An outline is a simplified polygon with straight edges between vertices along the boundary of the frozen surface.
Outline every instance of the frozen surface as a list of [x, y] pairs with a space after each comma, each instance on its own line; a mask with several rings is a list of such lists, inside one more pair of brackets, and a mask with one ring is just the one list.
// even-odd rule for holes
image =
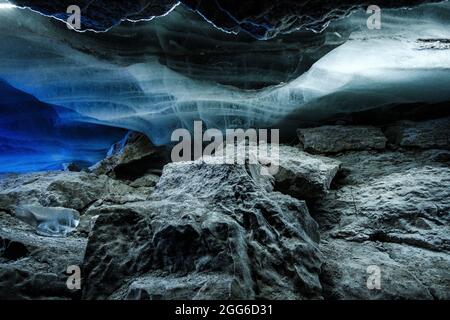
[[[247, 52], [249, 47], [232, 35], [222, 38], [210, 37], [211, 24], [183, 19], [188, 14], [180, 7], [169, 15], [148, 22], [112, 28], [107, 34], [77, 33], [70, 31], [62, 24], [27, 10], [15, 9], [0, 10], [0, 34], [3, 44], [0, 48], [0, 78], [19, 90], [32, 95], [42, 102], [74, 111], [77, 117], [69, 122], [102, 124], [144, 132], [158, 145], [169, 143], [173, 129], [181, 127], [191, 128], [193, 120], [202, 119], [207, 127], [222, 128], [272, 127], [304, 110], [308, 110], [308, 119], [313, 120], [338, 112], [358, 111], [398, 103], [435, 103], [450, 100], [450, 48], [444, 44], [450, 39], [450, 4], [446, 2], [441, 4], [432, 4], [409, 10], [383, 10], [381, 30], [368, 30], [366, 26], [367, 14], [360, 12], [331, 24], [323, 39], [298, 33], [297, 47], [302, 47], [301, 53], [281, 55], [271, 53], [278, 40], [268, 42], [250, 57], [242, 57], [237, 52]], [[217, 46], [217, 52], [229, 52], [230, 56], [217, 59], [201, 58], [206, 41], [209, 47]], [[338, 45], [345, 42], [330, 52], [315, 52], [314, 41], [319, 41], [318, 47]], [[315, 63], [300, 65], [298, 70], [289, 59], [317, 59]], [[295, 51], [295, 43], [278, 44], [277, 50]], [[280, 78], [279, 68], [286, 72], [295, 78]], [[251, 89], [258, 80], [264, 84], [260, 89]], [[184, 28], [185, 37], [175, 37]], [[228, 83], [224, 78], [235, 79]], [[197, 53], [191, 48], [201, 48]], [[334, 36], [330, 30], [337, 30]]]
[[76, 229], [80, 220], [80, 215], [76, 210], [64, 208], [52, 207], [46, 207], [27, 205], [29, 206], [18, 206], [15, 210], [15, 216], [21, 220], [35, 227], [38, 234], [43, 236], [54, 237], [59, 237], [64, 236]]

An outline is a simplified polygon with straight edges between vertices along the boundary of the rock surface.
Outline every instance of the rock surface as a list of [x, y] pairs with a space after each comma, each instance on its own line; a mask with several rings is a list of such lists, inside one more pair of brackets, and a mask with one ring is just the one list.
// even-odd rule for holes
[[[280, 146], [279, 170], [274, 177], [262, 175], [261, 164], [252, 164], [247, 157], [242, 164], [224, 164], [224, 159], [218, 157], [188, 162], [172, 163], [165, 166], [161, 177], [146, 172], [134, 180], [120, 181], [108, 176], [84, 172], [54, 172], [4, 176], [0, 181], [0, 298], [37, 299], [196, 299], [450, 299], [450, 152], [443, 143], [438, 150], [428, 141], [434, 128], [439, 128], [435, 120], [413, 125], [420, 148], [408, 148], [389, 144], [387, 149], [355, 150], [342, 149], [325, 157], [309, 154], [294, 147]], [[63, 207], [81, 214], [79, 226], [64, 239], [38, 236], [31, 225], [39, 225], [44, 211], [63, 209], [47, 207]], [[68, 290], [66, 269], [70, 266], [82, 266], [82, 292]], [[380, 289], [369, 289], [367, 284], [373, 268], [380, 270]], [[378, 129], [361, 131], [371, 141]], [[26, 220], [28, 225], [14, 217], [14, 213]], [[328, 149], [337, 150], [333, 139]], [[24, 207], [36, 214], [23, 214]], [[445, 141], [446, 132], [442, 130], [441, 141]], [[342, 132], [341, 126], [336, 126], [333, 130]]]
[[138, 278], [131, 283], [126, 294], [117, 297], [121, 299], [124, 295], [127, 300], [206, 300], [212, 297], [223, 300], [231, 298], [229, 297], [230, 288], [233, 284], [233, 277], [225, 274], [197, 274], [178, 277], [166, 276], [149, 276]]
[[307, 200], [320, 198], [328, 192], [332, 181], [339, 169], [340, 165], [339, 161], [329, 158], [313, 155], [300, 151], [298, 148], [286, 146], [280, 146], [280, 157], [279, 172], [274, 176], [276, 189], [297, 198]]
[[[20, 175], [10, 174], [0, 178], [0, 299], [75, 299], [80, 297], [80, 291], [68, 289], [66, 282], [70, 274], [65, 274], [69, 266], [81, 266], [88, 236], [97, 217], [89, 213], [96, 212], [91, 208], [107, 204], [121, 204], [134, 201], [142, 201], [151, 195], [157, 177], [153, 175], [149, 177], [143, 176], [140, 183], [134, 187], [106, 176], [83, 172], [66, 172], [61, 171]], [[55, 236], [66, 236], [63, 238], [55, 238]]]
[[[267, 178], [254, 176], [256, 170], [252, 170], [246, 165], [207, 164], [201, 161], [168, 164], [154, 193], [149, 201], [131, 203], [123, 206], [104, 206], [99, 209], [99, 216], [89, 239], [84, 264], [85, 284], [82, 297], [87, 299], [124, 298], [145, 298], [161, 296], [162, 288], [168, 286], [167, 298], [184, 297], [203, 299], [252, 299], [256, 298], [275, 299], [320, 298], [320, 285], [318, 278], [320, 267], [320, 254], [317, 249], [319, 238], [316, 224], [310, 217], [304, 202], [267, 189]], [[169, 292], [176, 292], [175, 296], [169, 296]]]
[[[325, 196], [312, 211], [314, 216], [323, 230], [321, 248], [324, 258], [322, 278], [325, 298], [342, 299], [448, 299], [450, 295], [450, 231], [448, 226], [450, 221], [450, 169], [447, 163], [440, 162], [449, 151], [432, 150], [427, 152], [352, 152], [337, 157], [343, 164], [344, 171], [346, 176], [339, 181], [340, 186]], [[381, 290], [368, 290], [366, 283], [369, 276], [366, 271], [368, 266], [378, 266], [381, 271]]]
[[108, 153], [107, 157], [103, 160], [91, 167], [91, 171], [97, 174], [104, 174], [119, 178], [129, 179], [133, 180], [140, 176], [144, 175], [148, 171], [152, 169], [161, 169], [165, 162], [167, 162], [164, 148], [156, 148], [145, 135], [135, 132], [129, 132], [123, 139], [112, 146]]
[[406, 121], [402, 121], [393, 126], [388, 127], [385, 133], [388, 138], [390, 143], [403, 147], [409, 147], [429, 149], [432, 148], [439, 148], [450, 149], [450, 118], [445, 118], [443, 119], [438, 119], [420, 122]]
[[73, 299], [80, 295], [75, 291], [69, 290], [66, 283], [69, 275], [65, 273], [69, 266], [81, 266], [87, 239], [69, 236], [63, 239], [43, 237], [36, 234], [34, 228], [3, 212], [0, 212], [0, 299]]
[[297, 131], [301, 147], [308, 152], [325, 154], [330, 153], [337, 153], [345, 151], [355, 150], [384, 149], [387, 140], [380, 129], [375, 127], [351, 126], [323, 126], [323, 127], [300, 129]]
[[13, 174], [4, 176], [0, 181], [0, 210], [12, 212], [17, 205], [35, 205], [47, 207], [61, 207], [74, 209], [81, 213], [94, 202], [105, 197], [132, 196], [135, 189], [119, 181], [110, 178], [104, 175], [99, 175], [83, 172], [70, 172], [54, 171], [56, 172], [34, 173], [21, 175]]

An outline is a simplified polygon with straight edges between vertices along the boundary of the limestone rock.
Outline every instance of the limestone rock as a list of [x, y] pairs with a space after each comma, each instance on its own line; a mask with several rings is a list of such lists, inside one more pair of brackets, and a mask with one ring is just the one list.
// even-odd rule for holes
[[280, 146], [280, 164], [278, 173], [274, 176], [276, 188], [284, 193], [300, 199], [315, 199], [319, 198], [328, 192], [330, 185], [340, 166], [340, 162], [333, 159], [320, 156], [311, 155], [301, 151], [298, 148], [286, 146]]
[[123, 183], [111, 179], [103, 174], [99, 176], [91, 173], [81, 172], [66, 172], [59, 171], [55, 172], [35, 173], [19, 175], [14, 174], [5, 176], [0, 179], [0, 209], [12, 212], [17, 205], [34, 205], [48, 207], [61, 207], [74, 209], [81, 213], [90, 205], [96, 201], [105, 197], [129, 196], [134, 189]]
[[156, 148], [145, 135], [137, 132], [129, 132], [123, 139], [112, 146], [108, 153], [107, 157], [90, 168], [93, 173], [100, 174], [107, 174], [117, 178], [134, 179], [141, 176], [146, 173], [146, 171], [157, 168], [161, 168], [166, 161], [166, 156], [164, 152], [164, 148]]
[[411, 147], [428, 149], [433, 148], [441, 148], [450, 149], [450, 118], [443, 118], [419, 122], [406, 121], [398, 122], [395, 126], [388, 127], [385, 133], [388, 138], [390, 143], [403, 147]]
[[207, 163], [199, 161], [174, 163], [165, 166], [162, 176], [149, 200], [121, 205], [102, 206], [88, 242], [83, 270], [86, 278], [83, 297], [87, 299], [124, 298], [149, 298], [161, 296], [162, 288], [167, 287], [170, 292], [180, 292], [172, 296], [167, 293], [163, 296], [169, 298], [175, 297], [221, 299], [292, 299], [319, 298], [321, 289], [318, 277], [320, 269], [320, 254], [317, 248], [319, 237], [316, 223], [310, 216], [304, 202], [268, 189], [269, 177], [256, 176], [259, 171], [250, 169], [248, 165], [229, 165], [217, 163]]
[[297, 132], [300, 142], [301, 147], [308, 152], [325, 154], [330, 153], [337, 153], [345, 151], [354, 150], [384, 149], [387, 140], [380, 129], [375, 127], [353, 126], [347, 126], [338, 125], [334, 126], [325, 126], [313, 128], [302, 129], [298, 129]]
[[159, 180], [160, 177], [156, 175], [152, 174], [147, 174], [142, 177], [137, 179], [129, 184], [131, 187], [136, 188], [154, 188]]
[[[448, 273], [449, 262], [447, 254], [423, 250], [419, 248], [402, 244], [372, 242], [372, 241], [360, 243], [337, 239], [325, 239], [321, 246], [321, 250], [326, 258], [322, 267], [321, 282], [324, 288], [324, 295], [326, 299], [365, 299], [369, 300], [404, 299], [448, 299], [449, 278]], [[371, 267], [379, 267], [380, 275], [380, 289], [370, 289], [367, 285], [369, 278], [372, 274]]]
[[[203, 273], [205, 274], [199, 274], [175, 277], [169, 275], [165, 276], [158, 276], [151, 275], [136, 279], [127, 287], [126, 300], [207, 300], [213, 298], [224, 300], [229, 298], [230, 289], [233, 285], [233, 276], [219, 273], [213, 274]], [[194, 297], [191, 293], [195, 293]]]
[[[323, 272], [321, 276], [325, 298], [344, 299], [448, 299], [450, 295], [450, 232], [448, 226], [450, 219], [450, 171], [448, 164], [441, 162], [442, 156], [450, 152], [441, 150], [431, 150], [424, 152], [352, 152], [339, 156], [346, 174], [339, 182], [339, 187], [328, 194], [311, 210], [323, 230], [321, 248], [324, 258]], [[381, 290], [369, 290], [365, 284], [368, 278], [367, 267], [374, 265], [381, 269]]]
[[81, 266], [86, 244], [86, 239], [69, 236], [63, 239], [43, 237], [36, 234], [33, 227], [3, 212], [0, 212], [0, 299], [72, 299], [78, 296], [77, 291], [69, 290], [66, 284], [69, 275], [66, 273], [69, 266]]

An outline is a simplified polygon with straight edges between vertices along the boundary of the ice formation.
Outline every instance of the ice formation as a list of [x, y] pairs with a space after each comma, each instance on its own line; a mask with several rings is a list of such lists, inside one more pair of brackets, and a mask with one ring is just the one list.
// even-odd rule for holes
[[191, 129], [194, 120], [203, 120], [208, 128], [261, 128], [276, 127], [285, 122], [315, 121], [336, 113], [371, 109], [390, 104], [435, 103], [450, 100], [450, 48], [440, 45], [450, 38], [450, 4], [445, 2], [438, 4], [428, 4], [408, 10], [383, 10], [381, 30], [367, 30], [365, 11], [358, 11], [350, 16], [330, 23], [327, 29], [321, 33], [299, 31], [265, 41], [256, 40], [243, 34], [235, 35], [222, 32], [181, 5], [170, 14], [151, 21], [136, 23], [124, 23], [104, 33], [78, 33], [67, 29], [64, 24], [28, 10], [15, 8], [0, 11], [0, 35], [3, 44], [0, 48], [0, 79], [17, 89], [33, 96], [43, 103], [73, 111], [76, 117], [70, 121], [99, 124], [143, 132], [157, 145], [169, 143], [171, 132], [180, 127]]
[[0, 173], [7, 172], [24, 172], [40, 170], [61, 170], [63, 163], [77, 163], [80, 167], [102, 159], [111, 144], [120, 139], [124, 132], [120, 129], [76, 121], [77, 115], [73, 111], [63, 108], [42, 103], [33, 97], [12, 87], [4, 82], [0, 81]]
[[72, 209], [53, 207], [45, 207], [29, 205], [23, 205], [16, 207], [15, 212], [16, 217], [36, 228], [36, 231], [39, 235], [51, 237], [57, 237], [64, 236], [76, 229], [80, 220], [80, 215], [76, 210]]

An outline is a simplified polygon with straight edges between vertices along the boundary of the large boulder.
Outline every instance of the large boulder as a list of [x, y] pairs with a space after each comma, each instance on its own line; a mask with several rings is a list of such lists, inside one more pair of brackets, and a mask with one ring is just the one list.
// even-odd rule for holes
[[368, 126], [349, 126], [337, 125], [335, 126], [325, 126], [312, 128], [298, 129], [297, 132], [300, 142], [300, 146], [305, 150], [312, 153], [329, 154], [353, 150], [380, 150], [385, 148], [387, 139], [379, 128]]
[[[408, 151], [398, 152], [351, 152], [338, 157], [343, 164], [344, 177], [340, 179], [337, 190], [333, 190], [320, 201], [312, 211], [323, 231], [322, 235], [321, 250], [324, 256], [322, 279], [325, 298], [342, 299], [450, 299], [450, 232], [448, 226], [450, 222], [450, 169], [447, 162], [441, 160], [448, 159], [450, 152], [443, 150], [430, 150], [423, 152]], [[367, 268], [373, 266], [381, 270], [381, 290], [369, 290], [366, 283], [370, 275]]]
[[332, 181], [340, 167], [340, 162], [330, 158], [320, 156], [312, 155], [302, 151], [295, 147], [284, 146], [280, 146], [279, 161], [279, 171], [274, 176], [276, 189], [297, 198], [307, 200], [320, 198], [328, 192]]
[[420, 148], [428, 149], [433, 148], [439, 148], [450, 149], [450, 118], [442, 118], [440, 119], [430, 120], [421, 122], [405, 121], [398, 122], [394, 125], [387, 128], [385, 133], [388, 138], [390, 143], [401, 147]]
[[[448, 254], [424, 250], [417, 247], [399, 243], [390, 243], [373, 241], [361, 242], [350, 242], [344, 239], [331, 239], [325, 238], [321, 244], [321, 250], [325, 258], [322, 269], [321, 282], [323, 286], [325, 299], [389, 300], [396, 299], [422, 300], [449, 299], [449, 278], [448, 274], [449, 266]], [[368, 286], [371, 282], [371, 276], [376, 275], [374, 271], [378, 269], [380, 273], [380, 289]]]
[[133, 194], [134, 188], [106, 176], [83, 172], [70, 172], [57, 171], [53, 172], [32, 173], [20, 175], [14, 174], [5, 176], [0, 179], [0, 210], [11, 212], [15, 211], [16, 206], [21, 205], [34, 205], [48, 207], [60, 207], [74, 209], [81, 213], [88, 207], [99, 199], [115, 197], [123, 197], [130, 198], [139, 196]]
[[[130, 285], [127, 291], [118, 295], [117, 298], [122, 298], [124, 295], [127, 300], [206, 300], [212, 297], [216, 299], [224, 300], [229, 298], [230, 287], [233, 285], [233, 276], [225, 274], [195, 274], [186, 276], [174, 277], [168, 275], [164, 276], [158, 275], [151, 275], [135, 279]], [[192, 296], [193, 292], [196, 295]]]
[[88, 299], [180, 298], [193, 299], [293, 299], [321, 298], [321, 286], [318, 278], [321, 262], [318, 247], [319, 236], [317, 225], [310, 216], [304, 202], [271, 190], [271, 178], [259, 175], [258, 165], [223, 164], [199, 160], [190, 162], [173, 163], [166, 166], [154, 192], [148, 201], [128, 203], [123, 205], [104, 205], [97, 208], [98, 217], [89, 238], [84, 263], [84, 281], [83, 298]]
[[146, 136], [140, 133], [130, 131], [123, 139], [112, 146], [108, 152], [107, 157], [90, 168], [91, 171], [97, 174], [104, 174], [123, 179], [128, 179], [133, 180], [154, 169], [161, 169], [168, 160], [165, 152], [165, 148], [161, 147], [155, 147]]
[[[128, 184], [111, 178], [105, 175], [100, 175], [84, 172], [70, 172], [56, 171], [58, 172], [33, 173], [20, 175], [14, 174], [5, 175], [0, 180], [0, 209], [13, 215], [17, 214], [35, 227], [37, 232], [50, 236], [63, 236], [69, 232], [82, 237], [87, 237], [96, 216], [95, 209], [101, 205], [121, 204], [138, 201], [143, 201], [149, 198], [159, 177], [150, 174]], [[71, 216], [75, 218], [66, 220]]]

